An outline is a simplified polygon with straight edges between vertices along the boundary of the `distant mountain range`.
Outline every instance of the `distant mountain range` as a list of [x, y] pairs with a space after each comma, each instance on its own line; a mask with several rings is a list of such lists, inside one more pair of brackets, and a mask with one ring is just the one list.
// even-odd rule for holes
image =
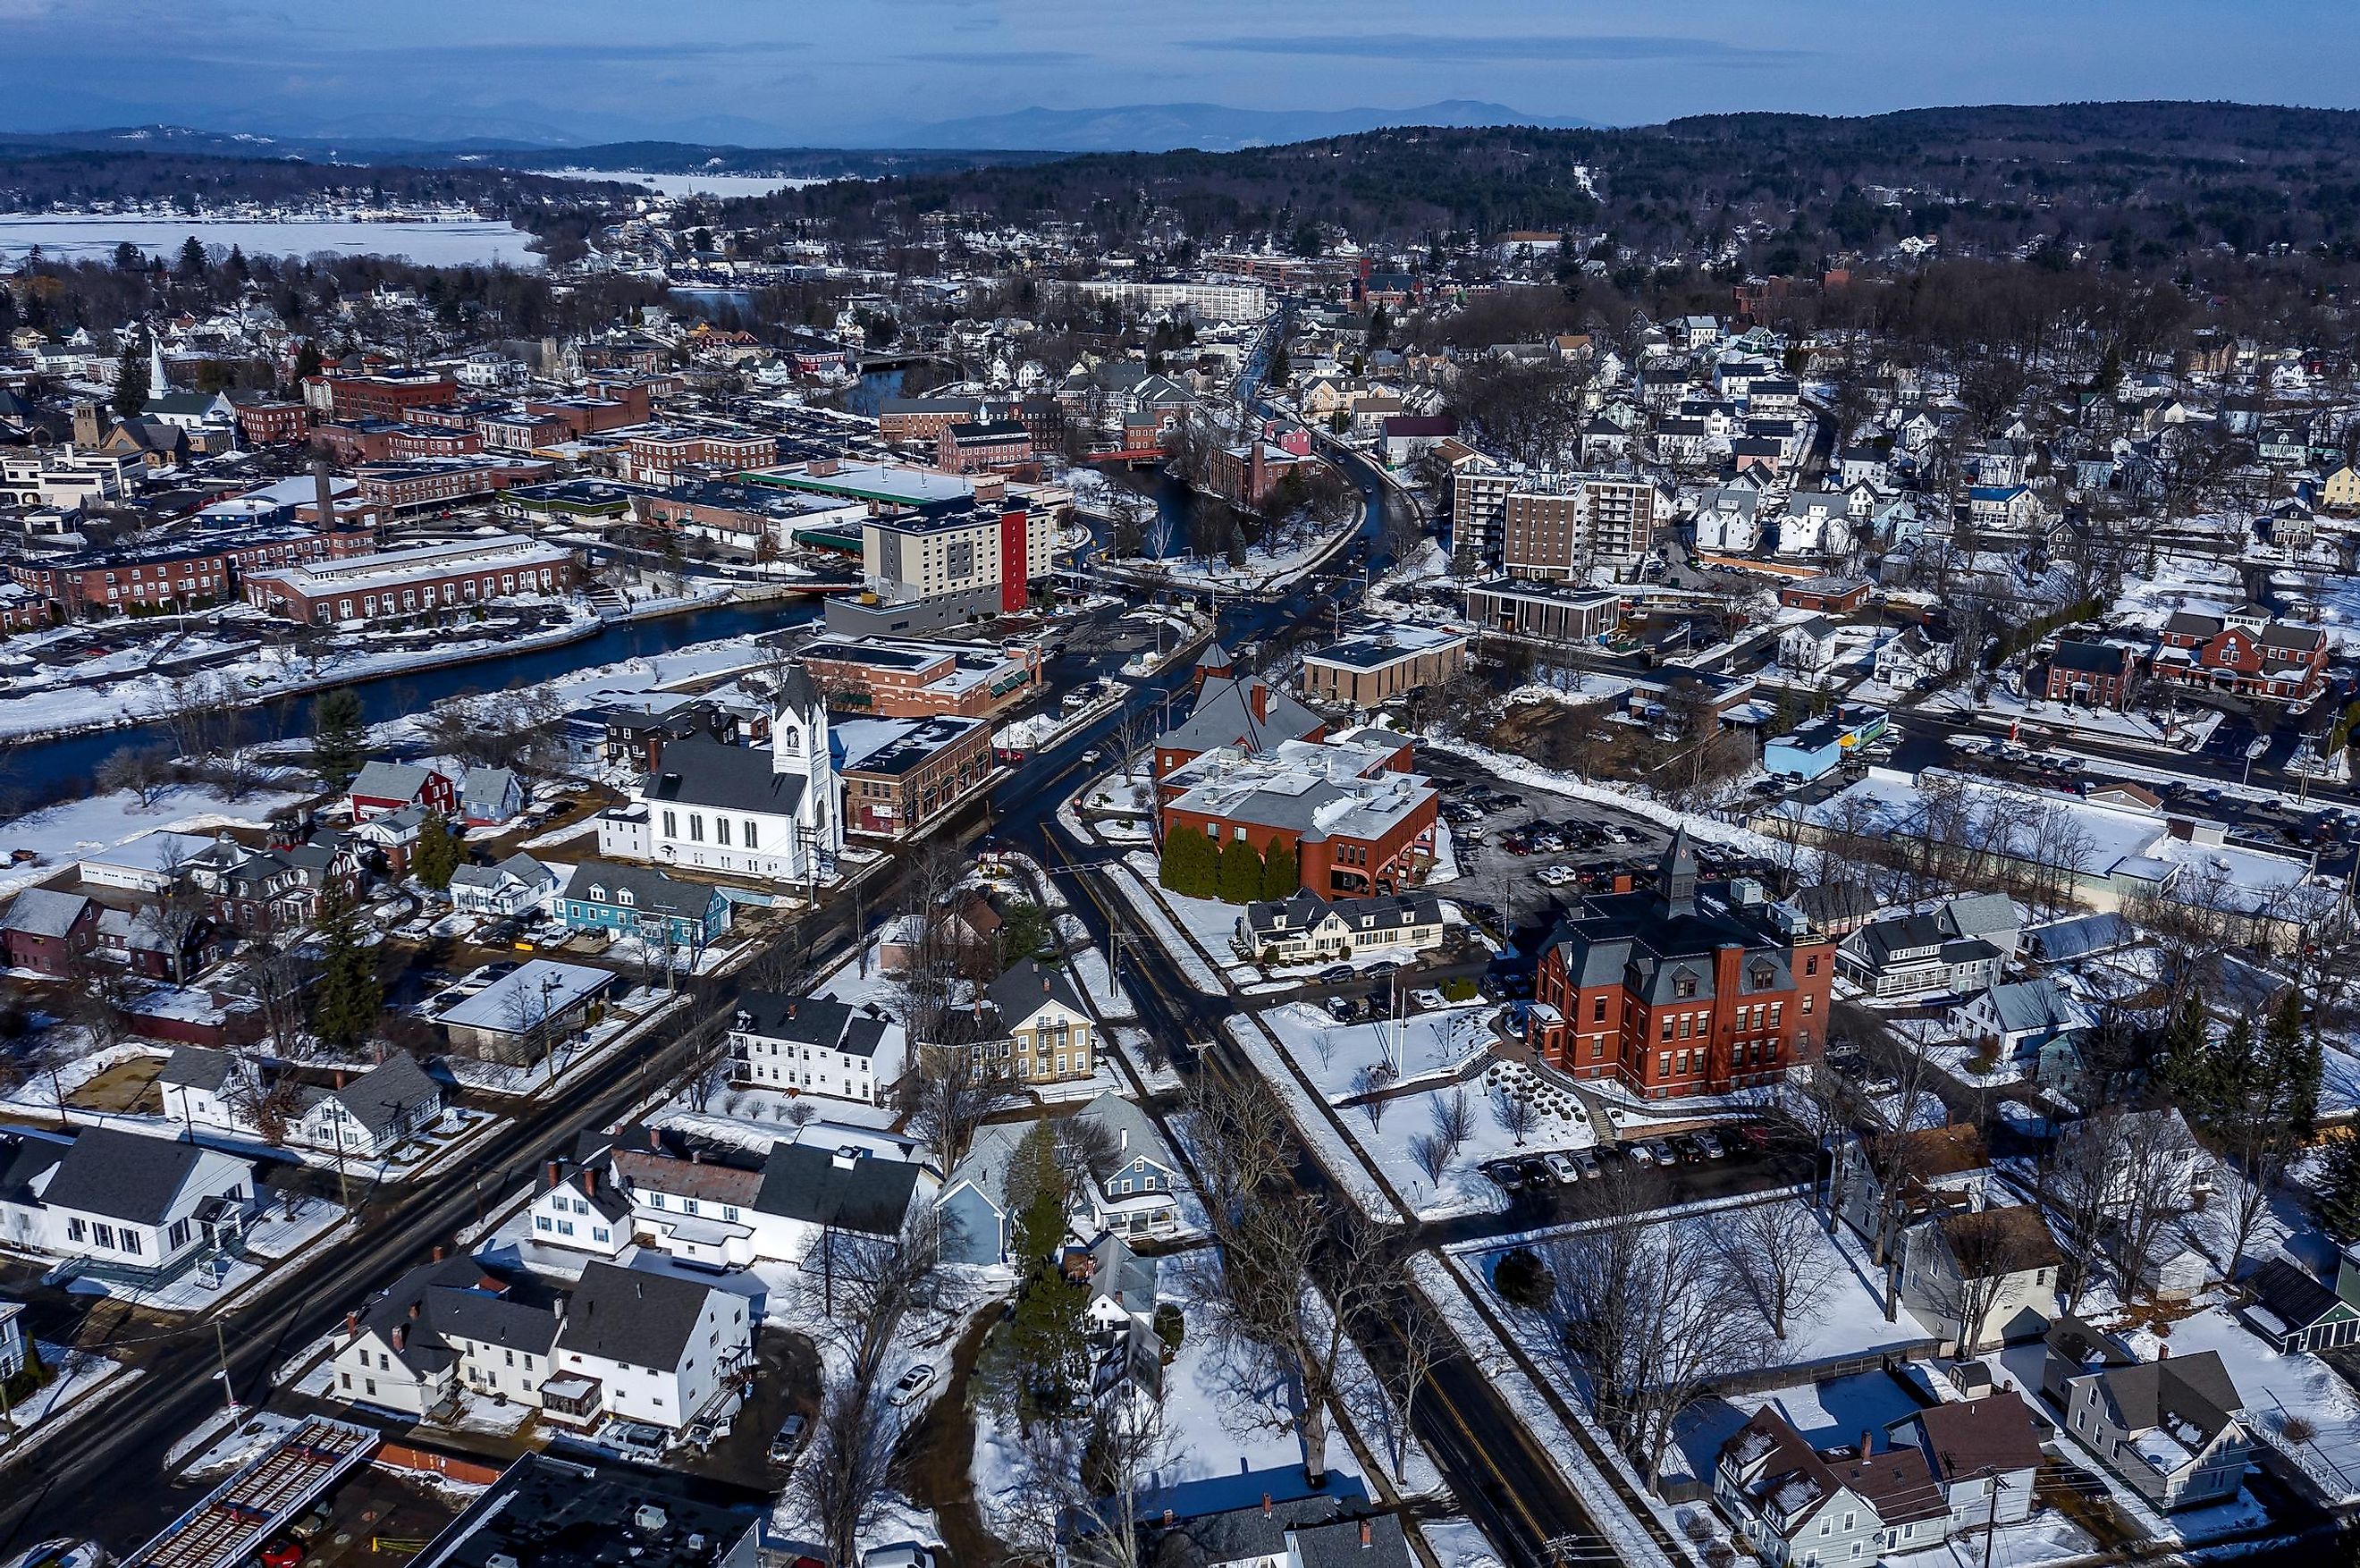
[[1185, 148], [1222, 151], [1329, 137], [1383, 128], [1420, 126], [1467, 127], [1528, 125], [1555, 128], [1584, 128], [1593, 123], [1575, 118], [1534, 116], [1488, 101], [1450, 100], [1400, 109], [1356, 108], [1330, 111], [1240, 109], [1206, 103], [1120, 105], [1098, 109], [1064, 110], [1032, 107], [999, 115], [956, 119], [911, 126], [892, 136], [892, 145], [941, 149], [1020, 148], [1064, 151], [1164, 151]]

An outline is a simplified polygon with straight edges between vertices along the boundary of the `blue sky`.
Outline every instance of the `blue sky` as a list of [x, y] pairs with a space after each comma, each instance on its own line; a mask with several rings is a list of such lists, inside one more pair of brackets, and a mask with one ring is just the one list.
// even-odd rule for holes
[[1657, 0], [1647, 5], [1560, 0], [0, 0], [0, 129], [60, 129], [158, 121], [288, 135], [455, 137], [475, 134], [595, 139], [642, 136], [871, 146], [914, 125], [1040, 105], [1061, 110], [1184, 101], [1286, 109], [1396, 107], [1461, 97], [1621, 125], [1732, 108], [1856, 114], [1923, 104], [2144, 97], [2209, 98], [2360, 108], [2360, 6], [2348, 0]]

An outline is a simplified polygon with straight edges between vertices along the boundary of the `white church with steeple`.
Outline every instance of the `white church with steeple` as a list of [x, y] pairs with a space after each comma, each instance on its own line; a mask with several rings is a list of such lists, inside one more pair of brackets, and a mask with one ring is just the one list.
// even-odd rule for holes
[[844, 846], [842, 792], [825, 702], [800, 665], [789, 669], [775, 697], [769, 751], [695, 736], [665, 743], [658, 770], [639, 778], [631, 804], [603, 813], [599, 819], [600, 856], [755, 880], [807, 884], [831, 876]]

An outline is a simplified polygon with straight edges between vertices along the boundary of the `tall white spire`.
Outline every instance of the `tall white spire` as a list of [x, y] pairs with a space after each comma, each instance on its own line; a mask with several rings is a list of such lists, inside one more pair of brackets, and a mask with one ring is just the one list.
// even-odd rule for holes
[[161, 397], [171, 389], [159, 334], [151, 331], [150, 336], [149, 378], [149, 393], [151, 398]]

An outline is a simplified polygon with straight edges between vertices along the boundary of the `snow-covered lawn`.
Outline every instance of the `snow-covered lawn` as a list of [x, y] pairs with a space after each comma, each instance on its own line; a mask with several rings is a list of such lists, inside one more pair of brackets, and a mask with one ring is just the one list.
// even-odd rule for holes
[[[0, 898], [47, 879], [60, 868], [76, 863], [83, 856], [159, 830], [203, 835], [224, 828], [262, 828], [274, 809], [299, 803], [307, 796], [278, 790], [257, 791], [233, 803], [210, 785], [179, 784], [160, 790], [152, 805], [142, 806], [136, 795], [126, 790], [60, 802], [0, 824]], [[29, 852], [30, 858], [11, 861], [10, 857]]]
[[[1840, 1224], [1833, 1237], [1815, 1224], [1805, 1232], [1812, 1255], [1797, 1263], [1793, 1274], [1826, 1278], [1826, 1287], [1807, 1310], [1789, 1313], [1785, 1339], [1776, 1343], [1763, 1369], [1789, 1365], [1801, 1371], [1812, 1365], [1847, 1358], [1931, 1345], [1939, 1336], [1900, 1305], [1893, 1321], [1885, 1317], [1883, 1272], [1871, 1263], [1848, 1228]], [[1540, 1315], [1508, 1303], [1494, 1293], [1495, 1307], [1538, 1365], [1548, 1366], [1555, 1353], [1547, 1323]], [[1493, 1266], [1512, 1244], [1493, 1241], [1450, 1249], [1489, 1288]], [[1779, 1198], [1774, 1201], [1800, 1203], [1800, 1198]], [[1708, 1215], [1690, 1222], [1711, 1224]]]
[[1498, 1010], [1494, 1004], [1478, 1004], [1422, 1014], [1404, 1018], [1340, 1025], [1323, 1010], [1297, 1001], [1268, 1009], [1262, 1015], [1287, 1052], [1332, 1103], [1360, 1092], [1367, 1086], [1358, 1080], [1364, 1070], [1378, 1076], [1386, 1086], [1403, 1087], [1434, 1076], [1450, 1074], [1470, 1064], [1495, 1042], [1488, 1022]]
[[42, 1365], [50, 1371], [50, 1380], [12, 1406], [9, 1422], [0, 1425], [0, 1447], [37, 1437], [52, 1416], [62, 1414], [84, 1396], [126, 1370], [121, 1363], [89, 1351], [39, 1341], [36, 1347]]

